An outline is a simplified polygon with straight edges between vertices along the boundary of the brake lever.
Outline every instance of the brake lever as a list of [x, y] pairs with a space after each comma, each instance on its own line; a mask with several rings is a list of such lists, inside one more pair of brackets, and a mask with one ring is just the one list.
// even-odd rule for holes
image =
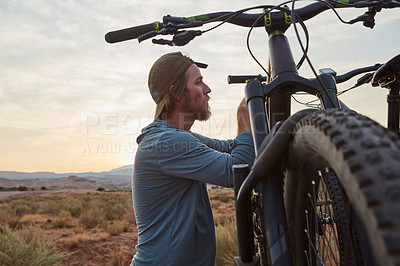
[[167, 45], [172, 46], [183, 46], [190, 42], [192, 40], [197, 36], [203, 35], [201, 31], [180, 31], [175, 34], [172, 40], [157, 39], [153, 39], [152, 42], [155, 44]]
[[368, 73], [364, 75], [361, 78], [357, 79], [357, 81], [356, 85], [353, 85], [356, 87], [361, 86], [361, 85], [369, 83], [372, 79], [374, 75], [374, 73]]
[[165, 45], [174, 46], [173, 42], [169, 40], [161, 39], [152, 39], [152, 43], [155, 44]]
[[377, 12], [379, 12], [384, 8], [391, 8], [400, 7], [400, 2], [397, 0], [381, 0], [377, 1], [365, 1], [357, 2], [355, 5], [356, 8], [368, 7], [368, 11], [366, 12], [362, 15], [350, 21], [350, 24], [353, 24], [357, 22], [363, 21], [363, 25], [372, 29], [375, 25], [375, 20], [374, 18]]
[[137, 40], [138, 38], [139, 43], [147, 39], [152, 38], [159, 34], [159, 32], [157, 31], [150, 31], [152, 32], [148, 32], [143, 34], [139, 36], [138, 36]]
[[196, 37], [202, 35], [202, 32], [200, 31], [195, 31], [191, 30], [193, 31], [182, 31], [175, 34], [172, 41], [177, 46], [184, 46]]
[[369, 8], [369, 10], [362, 15], [361, 15], [354, 19], [349, 21], [350, 24], [354, 24], [354, 23], [362, 21], [364, 26], [373, 29], [373, 28], [375, 25], [375, 18], [374, 18], [377, 12], [376, 8], [372, 7], [374, 8]]

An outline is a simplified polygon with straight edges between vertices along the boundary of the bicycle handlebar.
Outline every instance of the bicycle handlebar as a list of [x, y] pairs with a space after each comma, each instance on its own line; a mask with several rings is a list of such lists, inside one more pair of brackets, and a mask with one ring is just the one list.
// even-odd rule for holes
[[[159, 34], [175, 34], [178, 29], [196, 27], [203, 25], [203, 23], [222, 21], [226, 20], [226, 22], [237, 25], [247, 27], [265, 27], [264, 20], [258, 18], [264, 14], [243, 14], [247, 9], [239, 13], [231, 12], [218, 12], [185, 18], [186, 17], [178, 17], [164, 16], [163, 22], [156, 22], [114, 31], [108, 32], [105, 36], [107, 43], [114, 43], [138, 38], [141, 42], [140, 36], [149, 33], [141, 40], [153, 37]], [[301, 8], [295, 9], [295, 14], [304, 21], [309, 19], [328, 9], [329, 5], [335, 8], [350, 7], [362, 8], [367, 7], [376, 7], [378, 11], [383, 8], [389, 8], [400, 7], [400, 3], [396, 0], [378, 0], [374, 1], [354, 0], [350, 0], [346, 1], [342, 0], [335, 1], [327, 0], [324, 2], [313, 3]], [[284, 12], [270, 12], [271, 16], [271, 21], [278, 23], [284, 22], [285, 18]], [[352, 24], [359, 21], [365, 21], [365, 15], [353, 20]], [[265, 5], [252, 8], [276, 8], [275, 6]]]
[[346, 81], [352, 78], [357, 75], [368, 72], [370, 72], [378, 70], [381, 65], [382, 67], [382, 64], [379, 64], [379, 63], [372, 66], [361, 68], [356, 69], [335, 77], [336, 83], [341, 83]]
[[[137, 39], [140, 35], [156, 30], [156, 23], [150, 23], [148, 24], [142, 25], [119, 30], [115, 31], [109, 32], [105, 35], [105, 38], [108, 43], [113, 43], [120, 42], [132, 39]], [[162, 23], [160, 23], [160, 26], [163, 27]]]
[[[342, 83], [360, 74], [366, 73], [369, 72], [374, 72], [380, 68], [383, 64], [377, 63], [376, 65], [355, 69], [341, 75], [336, 76], [336, 72], [334, 76], [336, 83]], [[264, 82], [267, 80], [267, 76], [263, 76], [259, 74], [260, 75], [228, 75], [227, 80], [228, 84], [241, 84], [246, 83], [250, 80], [259, 80], [260, 82]], [[400, 58], [400, 54], [398, 57]]]

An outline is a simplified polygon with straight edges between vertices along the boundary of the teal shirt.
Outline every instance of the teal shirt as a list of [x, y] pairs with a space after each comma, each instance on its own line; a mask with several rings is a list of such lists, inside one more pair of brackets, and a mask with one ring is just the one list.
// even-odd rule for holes
[[206, 183], [227, 187], [233, 187], [232, 168], [233, 164], [253, 164], [254, 158], [253, 140], [249, 131], [240, 134], [233, 140], [224, 141], [208, 138], [198, 134], [181, 130], [162, 120], [156, 120], [142, 130], [142, 134], [136, 139], [139, 145], [135, 160], [133, 179], [133, 202], [138, 230], [138, 244], [136, 248], [137, 252], [132, 261], [132, 265], [214, 265], [216, 250], [214, 224]]

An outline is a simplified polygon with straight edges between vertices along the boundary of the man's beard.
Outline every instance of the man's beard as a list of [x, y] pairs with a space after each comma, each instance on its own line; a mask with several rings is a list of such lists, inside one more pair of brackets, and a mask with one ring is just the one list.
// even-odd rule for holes
[[[193, 120], [206, 121], [211, 117], [211, 113], [209, 105], [207, 109], [208, 110], [195, 110], [198, 109], [196, 103], [193, 101], [191, 99], [189, 94], [188, 94], [186, 95], [185, 96], [185, 101], [183, 106], [185, 111], [186, 115], [191, 115], [193, 119]], [[206, 99], [207, 101], [209, 100], [209, 96], [208, 95]]]
[[198, 113], [197, 112], [197, 116], [196, 119], [200, 121], [206, 121], [211, 117], [211, 113], [209, 105], [207, 111], [202, 112]]

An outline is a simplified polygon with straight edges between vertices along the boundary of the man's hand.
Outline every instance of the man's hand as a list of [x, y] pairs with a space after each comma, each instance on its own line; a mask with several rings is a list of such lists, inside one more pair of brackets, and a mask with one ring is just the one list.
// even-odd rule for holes
[[248, 106], [245, 100], [245, 98], [243, 98], [237, 110], [237, 114], [238, 130], [238, 134], [245, 131], [250, 131], [251, 129], [249, 114]]

